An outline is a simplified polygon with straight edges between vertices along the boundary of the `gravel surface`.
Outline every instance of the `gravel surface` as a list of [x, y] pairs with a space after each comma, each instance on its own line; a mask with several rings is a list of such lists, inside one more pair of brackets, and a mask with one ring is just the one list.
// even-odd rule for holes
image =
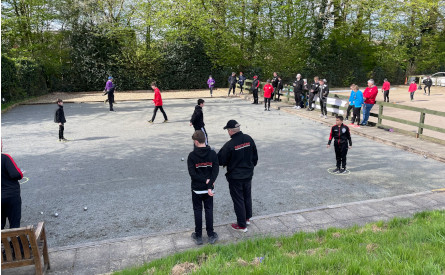
[[[49, 246], [62, 246], [114, 238], [193, 228], [193, 216], [189, 178], [185, 160], [192, 149], [191, 135], [193, 131], [188, 122], [196, 103], [191, 99], [168, 99], [163, 102], [170, 122], [165, 124], [159, 111], [154, 125], [147, 124], [154, 106], [145, 101], [119, 102], [115, 107], [116, 112], [108, 112], [106, 104], [100, 103], [65, 104], [66, 117], [65, 136], [73, 141], [62, 143], [57, 142], [58, 126], [52, 121], [56, 105], [19, 106], [2, 115], [3, 151], [12, 155], [29, 180], [22, 185], [22, 225], [35, 224], [39, 221], [46, 221]], [[259, 152], [259, 161], [253, 181], [253, 206], [254, 216], [318, 206], [405, 194], [443, 187], [445, 164], [353, 135], [353, 147], [348, 156], [349, 175], [332, 175], [326, 170], [334, 167], [335, 160], [334, 151], [325, 147], [329, 134], [329, 127], [276, 110], [264, 113], [263, 108], [238, 99], [207, 98], [204, 113], [210, 143], [217, 151], [230, 138], [222, 128], [229, 119], [237, 119], [243, 130], [255, 139]], [[216, 182], [216, 194], [214, 200], [214, 223], [232, 222], [236, 220], [223, 168]]]

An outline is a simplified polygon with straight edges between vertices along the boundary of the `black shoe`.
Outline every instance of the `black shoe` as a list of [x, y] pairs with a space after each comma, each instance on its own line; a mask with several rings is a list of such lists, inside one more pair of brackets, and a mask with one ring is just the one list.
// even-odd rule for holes
[[267, 111], [266, 107], [264, 110], [265, 111]]
[[214, 232], [212, 236], [209, 237], [208, 241], [210, 244], [214, 244], [219, 238], [218, 234], [215, 232]]
[[197, 237], [195, 232], [194, 231], [191, 235], [192, 239], [194, 240], [196, 245], [202, 245], [203, 243], [202, 236]]
[[346, 169], [344, 168], [342, 169], [340, 169], [339, 173], [341, 174], [346, 173]]
[[339, 168], [335, 168], [337, 169], [333, 170], [333, 173], [339, 173], [340, 169]]
[[270, 109], [266, 110], [269, 111], [270, 111]]

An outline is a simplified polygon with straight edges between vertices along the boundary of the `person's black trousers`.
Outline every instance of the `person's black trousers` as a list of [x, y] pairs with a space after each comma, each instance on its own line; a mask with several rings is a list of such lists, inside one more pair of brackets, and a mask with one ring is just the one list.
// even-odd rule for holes
[[163, 111], [163, 106], [155, 106], [155, 108], [153, 112], [153, 115], [151, 121], [154, 122], [156, 115], [156, 114], [158, 110], [159, 109], [162, 113], [164, 117], [164, 120], [167, 120], [167, 116], [164, 110]]
[[321, 114], [327, 116], [327, 99], [324, 99], [320, 98], [320, 104], [321, 110]]
[[309, 100], [308, 106], [309, 110], [313, 110], [315, 108], [311, 105], [313, 105], [315, 94], [313, 92], [309, 92], [309, 97], [308, 102]]
[[278, 88], [279, 87], [274, 87], [274, 90], [272, 94], [271, 99], [274, 101], [276, 101], [276, 98], [278, 91], [279, 93]]
[[389, 90], [385, 90], [387, 91], [384, 91], [384, 102], [389, 102]]
[[240, 94], [243, 94], [243, 85], [240, 84]]
[[254, 89], [253, 92], [254, 104], [258, 104], [258, 89]]
[[357, 121], [357, 125], [359, 125], [360, 121], [360, 117], [361, 107], [354, 107], [353, 110], [353, 116], [351, 122], [353, 125], [355, 121]]
[[59, 140], [64, 139], [64, 125], [62, 124], [60, 125], [59, 126]]
[[108, 98], [110, 109], [110, 111], [113, 111], [114, 95], [114, 91], [113, 93], [108, 93]]
[[295, 93], [294, 91], [295, 101], [296, 102], [295, 106], [299, 106], [301, 105], [302, 97], [302, 93], [300, 91], [296, 91]]
[[18, 228], [20, 227], [21, 215], [21, 207], [22, 203], [21, 198], [20, 196], [14, 196], [16, 197], [2, 198], [1, 199], [1, 229], [2, 231], [5, 227], [6, 223], [6, 219], [8, 219], [10, 227], [11, 228]]
[[235, 94], [236, 84], [230, 84], [229, 88], [228, 95], [229, 96], [232, 89], [233, 89], [233, 94]]
[[[266, 109], [270, 109], [270, 106], [271, 98], [264, 98], [264, 103], [265, 109], [268, 108]], [[267, 108], [266, 106], [267, 104]]]
[[425, 84], [424, 88], [424, 92], [426, 95], [426, 90], [428, 87], [428, 95], [430, 95], [430, 90], [431, 86], [426, 86]]
[[213, 87], [208, 88], [210, 89], [210, 94], [212, 97], [213, 91]]
[[412, 101], [414, 97], [414, 93], [416, 92], [410, 92], [410, 98]]
[[336, 141], [334, 141], [334, 145], [336, 158], [336, 165], [338, 169], [342, 168], [345, 169], [346, 167], [346, 158], [348, 150], [348, 143], [346, 142], [338, 144], [338, 142]]
[[194, 214], [195, 224], [195, 232], [197, 237], [202, 236], [202, 210], [204, 205], [205, 218], [206, 222], [206, 229], [208, 237], [214, 236], [213, 219], [213, 198], [207, 194], [197, 194], [192, 191], [192, 198]]
[[353, 105], [348, 105], [348, 107], [346, 113], [346, 119], [348, 119], [350, 115], [352, 109], [353, 111], [354, 107]]
[[249, 180], [229, 180], [229, 186], [230, 194], [232, 198], [234, 205], [234, 210], [237, 217], [237, 224], [241, 227], [247, 227], [246, 220], [252, 218], [252, 208], [251, 185], [251, 179]]

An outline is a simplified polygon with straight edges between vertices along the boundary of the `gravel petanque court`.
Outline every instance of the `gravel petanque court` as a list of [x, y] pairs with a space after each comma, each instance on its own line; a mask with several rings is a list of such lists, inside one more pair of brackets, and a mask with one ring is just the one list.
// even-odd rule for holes
[[[52, 121], [57, 104], [20, 106], [2, 115], [2, 129], [3, 151], [11, 155], [30, 180], [22, 185], [22, 225], [35, 224], [40, 221], [46, 222], [49, 245], [55, 247], [123, 237], [174, 231], [194, 227], [190, 185], [186, 162], [188, 154], [193, 148], [191, 137], [193, 129], [188, 123], [197, 101], [190, 99], [166, 99], [163, 104], [170, 122], [163, 125], [163, 117], [159, 111], [153, 126], [147, 123], [154, 107], [147, 101], [118, 102], [113, 113], [102, 103], [65, 104], [65, 137], [73, 141], [58, 143], [58, 126]], [[320, 124], [276, 109], [265, 113], [263, 108], [235, 98], [208, 98], [203, 110], [211, 147], [218, 149], [230, 138], [222, 128], [229, 119], [236, 119], [242, 126], [242, 131], [254, 137], [259, 153], [259, 161], [253, 181], [253, 204], [254, 216], [348, 202], [406, 194], [444, 187], [445, 164], [353, 135], [353, 146], [348, 155], [348, 175], [331, 175], [327, 169], [335, 167], [334, 150], [326, 148], [330, 128]], [[214, 199], [214, 224], [237, 221], [223, 171], [221, 167]]]

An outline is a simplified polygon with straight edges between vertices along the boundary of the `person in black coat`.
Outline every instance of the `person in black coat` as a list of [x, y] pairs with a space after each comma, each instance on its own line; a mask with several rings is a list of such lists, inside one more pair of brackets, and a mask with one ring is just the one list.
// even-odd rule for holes
[[193, 126], [195, 130], [199, 130], [203, 132], [205, 136], [205, 145], [208, 145], [208, 136], [205, 128], [203, 127], [205, 126], [203, 113], [202, 109], [204, 106], [205, 101], [202, 99], [198, 99], [197, 104], [190, 120], [190, 126]]
[[59, 142], [63, 141], [67, 141], [68, 140], [64, 138], [64, 125], [66, 122], [66, 121], [63, 108], [63, 103], [62, 99], [58, 99], [57, 102], [59, 108], [56, 110], [54, 118], [54, 122], [59, 124]]
[[260, 83], [258, 76], [255, 75], [253, 78], [255, 80], [253, 80], [251, 88], [253, 95], [254, 100], [252, 104], [258, 104], [258, 90]]
[[423, 80], [423, 84], [425, 85], [424, 88], [424, 95], [426, 95], [426, 90], [428, 87], [428, 96], [430, 96], [430, 89], [432, 85], [432, 81], [430, 77], [431, 76], [427, 76], [427, 78]]
[[1, 229], [3, 230], [6, 224], [6, 220], [8, 219], [10, 228], [19, 228], [21, 219], [21, 206], [22, 204], [20, 192], [20, 187], [19, 180], [23, 178], [23, 173], [18, 167], [13, 159], [10, 155], [2, 153], [1, 156]]
[[273, 99], [273, 101], [275, 101], [275, 97], [277, 93], [278, 85], [279, 82], [278, 75], [275, 71], [273, 74], [273, 77], [271, 82], [272, 86], [274, 89], [272, 94], [271, 99]]
[[297, 109], [301, 109], [301, 106], [300, 106], [302, 99], [303, 88], [304, 82], [302, 78], [301, 79], [301, 74], [297, 74], [296, 79], [293, 83], [293, 88], [295, 100], [295, 104], [294, 108]]
[[309, 93], [308, 98], [309, 103], [307, 111], [312, 111], [314, 110], [314, 106], [313, 105], [315, 96], [318, 94], [320, 89], [319, 78], [317, 75], [315, 78], [314, 76], [314, 82], [311, 86]]
[[319, 81], [320, 85], [320, 90], [319, 95], [320, 103], [321, 113], [320, 117], [325, 117], [323, 118], [327, 119], [327, 100], [329, 93], [329, 87], [328, 87], [326, 79], [323, 79]]
[[233, 95], [235, 95], [236, 84], [238, 80], [236, 76], [236, 73], [234, 72], [232, 72], [232, 75], [228, 77], [229, 87], [228, 96], [230, 96], [230, 93], [233, 88]]

